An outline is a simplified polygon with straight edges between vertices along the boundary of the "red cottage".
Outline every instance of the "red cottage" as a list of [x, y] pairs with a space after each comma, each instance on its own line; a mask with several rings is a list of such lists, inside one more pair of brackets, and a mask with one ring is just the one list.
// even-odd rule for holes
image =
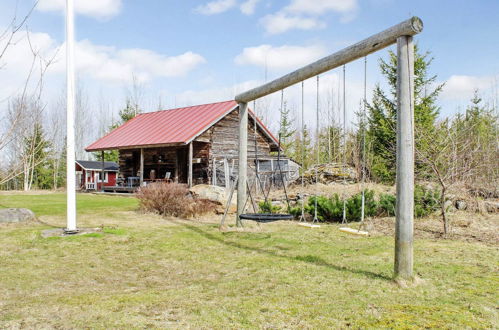
[[[94, 161], [76, 160], [76, 188], [79, 190], [102, 190], [102, 178], [101, 176], [103, 163], [100, 161]], [[106, 161], [104, 164], [104, 186], [116, 186], [117, 174], [119, 170], [118, 164], [114, 162], [110, 162]]]

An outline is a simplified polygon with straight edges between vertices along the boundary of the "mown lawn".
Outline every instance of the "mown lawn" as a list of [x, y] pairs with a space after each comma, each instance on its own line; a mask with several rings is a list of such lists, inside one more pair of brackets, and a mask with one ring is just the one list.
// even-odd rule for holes
[[[79, 195], [79, 226], [104, 225], [104, 233], [62, 238], [42, 238], [40, 232], [49, 226], [38, 224], [0, 226], [0, 327], [125, 328], [163, 327], [184, 328], [327, 328], [494, 328], [498, 327], [498, 269], [499, 253], [496, 246], [447, 240], [418, 240], [415, 244], [415, 267], [422, 281], [418, 286], [401, 288], [391, 280], [393, 263], [393, 239], [389, 237], [362, 238], [340, 233], [336, 225], [326, 225], [318, 229], [303, 228], [293, 223], [265, 224], [260, 231], [252, 227], [252, 232], [219, 232], [216, 224], [162, 218], [136, 212], [137, 202], [133, 198], [84, 195]], [[27, 207], [33, 209], [44, 222], [63, 226], [64, 222], [64, 194], [0, 196], [0, 204], [4, 207]]]
[[[66, 198], [65, 194], [57, 193], [43, 193], [45, 194], [35, 195], [11, 194], [13, 195], [0, 194], [0, 208], [15, 207], [25, 207], [31, 209], [38, 216], [65, 216], [66, 212]], [[107, 211], [111, 212], [116, 211], [131, 211], [137, 209], [138, 205], [137, 199], [126, 196], [116, 196], [89, 194], [77, 194], [77, 208], [79, 214], [101, 214]]]

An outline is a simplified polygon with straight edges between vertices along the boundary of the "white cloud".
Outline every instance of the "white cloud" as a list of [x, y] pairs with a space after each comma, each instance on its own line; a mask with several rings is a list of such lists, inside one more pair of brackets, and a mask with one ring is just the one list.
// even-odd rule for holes
[[212, 15], [222, 13], [232, 8], [237, 4], [235, 0], [216, 0], [207, 3], [203, 5], [197, 7], [196, 10], [198, 12], [205, 15]]
[[341, 13], [348, 13], [357, 9], [357, 0], [292, 0], [290, 4], [284, 10], [288, 12], [298, 14], [321, 15], [326, 13], [330, 11]]
[[251, 15], [254, 13], [257, 3], [261, 1], [259, 0], [247, 0], [240, 5], [240, 9], [243, 14], [247, 15]]
[[235, 58], [235, 63], [242, 65], [251, 65], [263, 67], [267, 66], [270, 70], [274, 69], [277, 70], [292, 69], [297, 68], [318, 59], [326, 53], [326, 49], [323, 47], [318, 45], [306, 46], [292, 46], [286, 45], [278, 47], [274, 47], [270, 45], [261, 45], [259, 46], [245, 48], [242, 53]]
[[452, 75], [446, 82], [442, 92], [442, 98], [449, 100], [462, 100], [466, 101], [471, 98], [475, 89], [478, 89], [482, 91], [492, 88], [494, 81], [494, 77], [488, 76], [480, 76], [458, 75]]
[[124, 49], [117, 52], [115, 60], [118, 62], [129, 64], [138, 72], [143, 72], [145, 75], [167, 77], [177, 77], [185, 75], [199, 65], [206, 62], [204, 58], [200, 55], [189, 51], [177, 56], [168, 56], [162, 55], [150, 50], [144, 49]]
[[[122, 4], [122, 0], [75, 0], [75, 13], [96, 18], [103, 19], [109, 18], [115, 16], [120, 12]], [[37, 6], [37, 10], [46, 12], [49, 11], [65, 11], [66, 5], [66, 0], [40, 0]]]
[[305, 17], [299, 16], [291, 16], [286, 13], [282, 12], [277, 12], [279, 13], [267, 15], [260, 20], [268, 34], [280, 34], [292, 29], [307, 30], [320, 29], [325, 27], [325, 23], [316, 18]]
[[310, 30], [324, 28], [326, 25], [320, 17], [330, 12], [334, 12], [340, 14], [340, 21], [344, 23], [354, 19], [358, 5], [356, 0], [291, 0], [290, 4], [284, 7], [276, 13], [268, 15], [261, 19], [261, 23], [264, 27], [267, 33], [272, 34], [280, 34], [294, 29], [305, 30]]
[[82, 74], [86, 74], [95, 79], [114, 83], [129, 82], [134, 75], [140, 82], [147, 82], [156, 77], [177, 77], [185, 75], [199, 65], [205, 63], [205, 59], [200, 55], [189, 51], [176, 56], [168, 56], [146, 49], [135, 48], [127, 49], [118, 49], [114, 47], [103, 46], [94, 44], [88, 40], [83, 40], [76, 43], [75, 56], [76, 69]]
[[[88, 40], [81, 40], [75, 43], [75, 60], [77, 75], [82, 78], [89, 78], [105, 84], [129, 84], [134, 76], [142, 83], [151, 81], [156, 78], [167, 78], [184, 76], [207, 61], [200, 55], [189, 50], [179, 55], [169, 56], [146, 49], [136, 48], [118, 48], [110, 46], [97, 45]], [[24, 34], [10, 46], [0, 61], [0, 84], [5, 87], [0, 91], [0, 100], [20, 91], [29, 72], [32, 64], [33, 58], [27, 38]], [[54, 62], [48, 69], [45, 80], [60, 79], [64, 77], [65, 67], [65, 44], [58, 43], [47, 33], [30, 33], [31, 46], [46, 59], [51, 59], [58, 51]], [[37, 84], [39, 65], [36, 61], [33, 73], [32, 84]]]

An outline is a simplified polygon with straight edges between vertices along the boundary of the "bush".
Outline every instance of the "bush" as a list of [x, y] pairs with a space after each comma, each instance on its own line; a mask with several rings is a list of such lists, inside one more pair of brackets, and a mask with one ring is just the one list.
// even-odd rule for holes
[[[361, 221], [362, 197], [362, 193], [358, 193], [347, 200], [346, 205], [346, 217], [348, 221]], [[364, 213], [365, 217], [372, 217], [378, 215], [378, 204], [374, 198], [375, 194], [373, 190], [364, 190]]]
[[[317, 216], [320, 221], [342, 221], [343, 217], [343, 202], [337, 193], [330, 197], [320, 196], [313, 196], [309, 198], [307, 205], [305, 205], [305, 212], [313, 217], [315, 210], [315, 202], [317, 199]], [[375, 193], [371, 190], [365, 190], [365, 217], [386, 216], [395, 216], [396, 202], [396, 196], [389, 194], [381, 194], [378, 201], [375, 200]], [[438, 210], [439, 206], [440, 193], [438, 189], [433, 190], [425, 188], [421, 186], [416, 186], [414, 197], [414, 214], [415, 218], [425, 217]], [[362, 194], [359, 193], [352, 196], [345, 201], [346, 221], [360, 221], [361, 217]], [[298, 218], [301, 214], [301, 208], [297, 207], [291, 210], [291, 214]]]
[[[298, 204], [298, 205], [289, 209], [289, 214], [293, 215], [295, 219], [299, 219], [300, 218], [302, 213], [302, 209], [301, 204]], [[306, 209], [304, 207], [304, 213], [306, 213]]]
[[324, 196], [312, 196], [308, 201], [308, 205], [305, 206], [305, 211], [313, 216], [315, 213], [315, 202], [317, 198], [317, 218], [321, 221], [341, 221], [343, 214], [343, 201], [340, 200], [338, 194], [334, 194], [332, 197], [328, 198]]
[[[439, 206], [440, 193], [438, 189], [431, 189], [425, 188], [419, 185], [416, 185], [414, 195], [414, 217], [419, 218], [427, 216], [438, 210]], [[395, 216], [396, 202], [396, 196], [389, 194], [381, 194], [379, 200], [379, 215], [386, 216]]]
[[396, 197], [394, 195], [388, 194], [381, 194], [379, 198], [378, 207], [378, 215], [383, 216], [395, 216], [396, 201]]
[[414, 194], [414, 216], [417, 218], [425, 217], [431, 214], [439, 209], [439, 204], [441, 196], [440, 192], [437, 188], [433, 189], [424, 187], [416, 184]]
[[158, 213], [162, 215], [180, 217], [191, 217], [197, 215], [214, 211], [215, 207], [214, 203], [208, 200], [202, 199], [196, 199], [192, 197], [186, 185], [174, 183], [153, 183], [139, 189], [137, 195], [141, 209], [146, 211]]
[[[305, 209], [309, 214], [314, 215], [315, 209], [315, 201], [317, 198], [317, 216], [320, 221], [342, 221], [343, 217], [344, 202], [337, 193], [328, 198], [324, 196], [314, 196], [309, 199], [308, 204]], [[360, 220], [361, 216], [362, 194], [360, 193], [348, 198], [345, 202], [345, 216], [348, 221], [355, 221]], [[365, 190], [365, 216], [370, 217], [375, 216], [378, 212], [378, 205], [374, 198], [374, 191], [370, 190]]]
[[258, 203], [259, 208], [261, 213], [276, 213], [280, 211], [281, 209], [281, 207], [279, 206], [273, 205], [271, 201], [262, 201]]

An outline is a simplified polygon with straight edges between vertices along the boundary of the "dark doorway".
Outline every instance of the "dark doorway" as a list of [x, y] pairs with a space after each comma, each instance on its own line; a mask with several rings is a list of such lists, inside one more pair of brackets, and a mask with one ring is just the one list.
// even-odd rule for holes
[[176, 177], [177, 178], [179, 183], [187, 183], [187, 175], [188, 169], [187, 165], [188, 161], [188, 152], [187, 148], [179, 148], [181, 149], [177, 149], [176, 156], [176, 162], [177, 162], [176, 166], [177, 170]]

